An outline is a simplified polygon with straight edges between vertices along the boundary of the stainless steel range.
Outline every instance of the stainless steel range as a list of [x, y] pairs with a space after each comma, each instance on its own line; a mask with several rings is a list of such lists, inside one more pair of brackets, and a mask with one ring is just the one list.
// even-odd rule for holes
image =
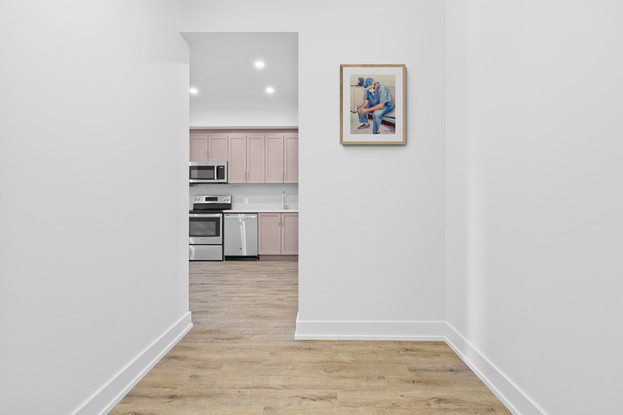
[[231, 209], [231, 195], [202, 195], [204, 196], [194, 196], [192, 209], [189, 213], [189, 259], [192, 261], [223, 261], [223, 210]]

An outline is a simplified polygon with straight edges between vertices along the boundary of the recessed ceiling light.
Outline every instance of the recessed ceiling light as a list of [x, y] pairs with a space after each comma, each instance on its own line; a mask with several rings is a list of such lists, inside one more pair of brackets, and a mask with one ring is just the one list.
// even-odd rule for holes
[[193, 87], [192, 86], [189, 90], [189, 92], [191, 95], [195, 95], [199, 93], [199, 90], [197, 88]]
[[254, 63], [254, 64], [257, 69], [261, 69], [265, 67], [265, 63], [263, 61], [259, 60]]
[[273, 94], [275, 92], [274, 88], [269, 86], [268, 88], [267, 86], [265, 90], [267, 94]]

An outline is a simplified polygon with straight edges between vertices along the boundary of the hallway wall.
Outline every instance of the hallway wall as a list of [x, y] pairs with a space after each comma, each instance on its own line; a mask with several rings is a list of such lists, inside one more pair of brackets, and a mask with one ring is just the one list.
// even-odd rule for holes
[[447, 320], [452, 327], [449, 337], [460, 343], [468, 359], [479, 364], [522, 415], [543, 414], [573, 415], [619, 413], [620, 376], [623, 366], [620, 351], [623, 335], [619, 327], [623, 318], [621, 248], [623, 244], [623, 139], [623, 55], [623, 3], [606, 1], [499, 2], [493, 1], [448, 1], [447, 6], [447, 155], [446, 208]]
[[[285, 0], [223, 2], [195, 0], [183, 0], [182, 5], [181, 32], [262, 31], [299, 33], [299, 93], [300, 171], [299, 201], [300, 215], [299, 337], [345, 336], [417, 338], [440, 335], [445, 311], [443, 266], [444, 184], [443, 122], [444, 86], [444, 2], [432, 0], [394, 0], [380, 3], [370, 0], [294, 2]], [[407, 66], [407, 146], [341, 146], [339, 132], [340, 64], [401, 63]], [[380, 30], [362, 30], [370, 12], [379, 20]]]
[[187, 202], [188, 118], [188, 51], [177, 27], [178, 3], [165, 0], [120, 1], [2, 1], [0, 2], [0, 220], [0, 414], [97, 414], [191, 325], [188, 304]]

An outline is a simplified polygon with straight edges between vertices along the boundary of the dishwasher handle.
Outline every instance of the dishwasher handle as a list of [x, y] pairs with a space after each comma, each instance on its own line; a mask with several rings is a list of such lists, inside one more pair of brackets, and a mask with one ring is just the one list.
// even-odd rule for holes
[[225, 218], [232, 218], [251, 219], [257, 219], [258, 215], [257, 213], [247, 214], [249, 213], [243, 214], [237, 214], [232, 213], [228, 214], [224, 214]]

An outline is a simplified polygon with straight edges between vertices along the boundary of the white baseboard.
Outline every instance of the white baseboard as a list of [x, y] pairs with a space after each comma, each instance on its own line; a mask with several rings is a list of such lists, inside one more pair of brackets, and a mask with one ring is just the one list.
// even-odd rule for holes
[[409, 341], [423, 341], [444, 340], [445, 328], [445, 322], [441, 321], [302, 321], [297, 317], [295, 339], [300, 340], [386, 340]]
[[514, 415], [548, 415], [526, 393], [513, 382], [450, 324], [445, 321], [308, 321], [302, 320], [297, 316], [295, 340], [359, 340], [422, 341], [440, 340], [445, 342], [467, 365]]
[[[450, 324], [444, 321], [302, 321], [297, 316], [295, 340], [378, 340], [401, 341], [429, 341], [438, 340], [445, 341], [453, 350], [514, 415], [548, 415], [534, 401]], [[103, 415], [109, 412], [156, 364], [192, 327], [191, 314], [188, 312], [107, 383], [89, 398], [73, 415], [89, 415], [96, 414]]]
[[91, 415], [95, 414], [104, 415], [111, 411], [118, 402], [138, 383], [179, 340], [192, 328], [191, 313], [189, 312], [174, 324], [101, 388], [96, 392], [72, 414], [75, 415]]
[[448, 345], [501, 401], [514, 415], [547, 415], [547, 413], [541, 408], [522, 390], [513, 382], [497, 367], [488, 359], [460, 333], [450, 324], [446, 322], [447, 330], [445, 340]]

